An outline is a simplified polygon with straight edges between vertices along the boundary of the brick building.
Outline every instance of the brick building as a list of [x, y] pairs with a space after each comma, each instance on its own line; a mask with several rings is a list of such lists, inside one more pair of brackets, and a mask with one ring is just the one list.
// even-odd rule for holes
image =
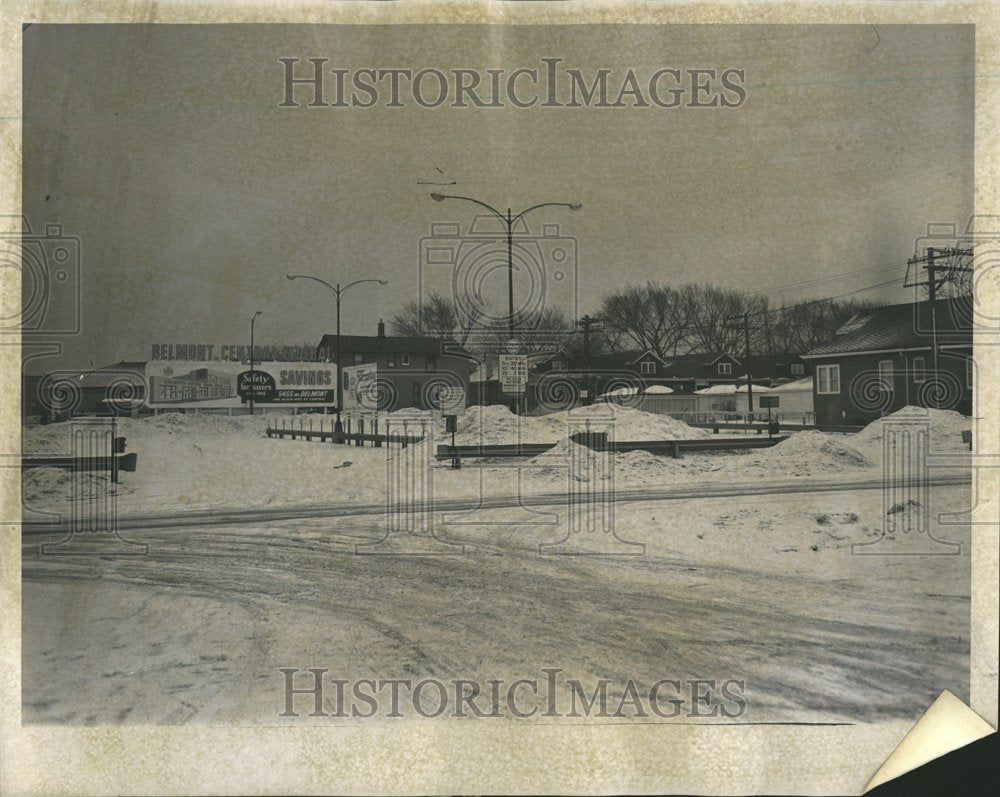
[[969, 298], [938, 300], [933, 310], [929, 301], [881, 307], [859, 313], [842, 325], [834, 339], [815, 348], [802, 357], [815, 368], [814, 403], [817, 426], [829, 428], [864, 425], [881, 416], [910, 405], [956, 410], [971, 415], [973, 374], [972, 345], [972, 306]]

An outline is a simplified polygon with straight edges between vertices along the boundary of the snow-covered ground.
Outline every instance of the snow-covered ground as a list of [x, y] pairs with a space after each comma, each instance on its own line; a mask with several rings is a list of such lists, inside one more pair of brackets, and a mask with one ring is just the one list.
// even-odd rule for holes
[[[229, 507], [236, 508], [338, 503], [375, 503], [385, 500], [388, 448], [359, 447], [264, 437], [267, 425], [292, 424], [329, 429], [332, 418], [320, 416], [243, 416], [162, 414], [154, 417], [120, 420], [119, 433], [127, 438], [127, 451], [138, 453], [138, 470], [123, 474], [116, 491], [121, 515]], [[502, 406], [470, 407], [458, 417], [457, 444], [552, 442], [553, 450], [530, 460], [465, 463], [461, 470], [451, 470], [445, 462], [434, 464], [434, 494], [443, 497], [473, 497], [482, 493], [484, 478], [492, 494], [552, 493], [566, 488], [572, 453], [579, 463], [582, 449], [567, 439], [568, 430], [612, 428], [616, 440], [700, 439], [714, 437], [709, 430], [690, 427], [682, 421], [630, 408], [598, 405], [545, 416], [518, 417]], [[802, 430], [774, 447], [740, 452], [686, 453], [680, 460], [640, 451], [614, 455], [613, 470], [615, 489], [657, 487], [711, 481], [747, 481], [878, 476], [882, 468], [884, 422], [877, 421], [853, 436]], [[929, 425], [931, 453], [963, 452], [961, 432], [970, 427], [970, 420], [954, 412], [908, 408], [886, 419], [896, 427], [907, 421], [915, 431]], [[70, 474], [63, 469], [27, 469], [22, 480], [25, 506], [40, 510], [66, 510], [70, 495]], [[25, 452], [55, 454], [69, 451], [71, 423], [24, 428]], [[434, 430], [436, 443], [451, 442], [440, 420], [423, 413], [406, 410], [381, 419], [380, 428], [418, 433], [421, 423]], [[611, 478], [611, 469], [576, 473], [577, 480]], [[90, 479], [93, 489], [105, 486], [104, 476], [95, 475]]]
[[24, 722], [83, 724], [154, 723], [260, 724], [341, 723], [365, 720], [309, 717], [311, 697], [299, 698], [299, 718], [285, 719], [282, 668], [328, 668], [328, 678], [493, 679], [541, 678], [542, 668], [558, 668], [591, 690], [605, 678], [613, 701], [628, 678], [646, 689], [658, 679], [743, 679], [748, 705], [741, 722], [870, 722], [917, 717], [944, 687], [967, 699], [969, 650], [969, 526], [943, 524], [942, 513], [960, 512], [970, 504], [968, 487], [932, 489], [931, 528], [936, 537], [963, 544], [959, 556], [857, 556], [850, 546], [878, 540], [887, 523], [880, 490], [635, 503], [617, 506], [615, 521], [620, 537], [645, 546], [644, 555], [619, 558], [539, 555], [539, 544], [558, 541], [566, 532], [565, 504], [548, 508], [559, 517], [556, 526], [513, 523], [506, 509], [480, 515], [479, 524], [441, 529], [442, 538], [468, 545], [463, 556], [358, 556], [354, 544], [380, 537], [379, 518], [287, 521], [276, 524], [136, 531], [129, 535], [150, 545], [148, 556], [39, 556], [37, 537], [25, 539], [23, 594]]
[[[552, 666], [589, 687], [607, 678], [613, 698], [628, 678], [646, 687], [660, 679], [740, 679], [746, 682], [747, 721], [874, 722], [918, 716], [943, 687], [968, 697], [970, 527], [951, 523], [971, 503], [969, 486], [932, 486], [928, 507], [913, 502], [887, 509], [881, 489], [754, 495], [745, 488], [765, 481], [878, 480], [886, 428], [879, 422], [852, 436], [800, 431], [776, 447], [739, 453], [687, 454], [679, 460], [634, 451], [577, 474], [586, 489], [604, 487], [613, 470], [613, 489], [740, 482], [744, 492], [724, 497], [618, 503], [612, 509], [615, 533], [643, 554], [625, 557], [559, 556], [541, 545], [561, 542], [570, 532], [566, 499], [531, 508], [494, 508], [434, 519], [440, 540], [466, 546], [464, 555], [360, 556], [356, 546], [376, 543], [386, 532], [382, 514], [126, 530], [127, 538], [150, 545], [147, 556], [40, 556], [39, 543], [59, 538], [25, 534], [23, 541], [23, 717], [28, 723], [280, 723], [356, 721], [303, 716], [285, 721], [282, 667], [327, 667], [331, 678], [459, 678], [475, 680], [533, 678]], [[264, 429], [282, 418], [165, 415], [120, 423], [140, 466], [119, 485], [121, 514], [170, 513], [196, 508], [375, 503], [385, 500], [387, 449], [265, 438]], [[467, 463], [457, 472], [440, 463], [433, 471], [435, 493], [453, 498], [565, 492], [568, 460], [595, 457], [566, 439], [567, 421], [602, 424], [605, 407], [523, 420], [497, 407], [468, 410], [460, 419], [460, 441], [514, 442], [553, 442], [555, 451], [518, 462]], [[968, 420], [954, 413], [906, 410], [887, 420], [897, 428], [930, 429], [931, 452], [961, 452]], [[621, 409], [614, 414], [616, 439], [710, 437], [669, 418]], [[933, 537], [962, 544], [960, 551], [934, 544], [936, 556], [858, 555], [889, 533], [891, 543], [912, 543], [920, 512], [926, 512]], [[23, 478], [27, 503], [65, 509], [69, 491], [64, 473], [33, 468]], [[67, 450], [68, 423], [25, 429], [26, 449], [49, 454]], [[613, 539], [597, 530], [598, 546]]]

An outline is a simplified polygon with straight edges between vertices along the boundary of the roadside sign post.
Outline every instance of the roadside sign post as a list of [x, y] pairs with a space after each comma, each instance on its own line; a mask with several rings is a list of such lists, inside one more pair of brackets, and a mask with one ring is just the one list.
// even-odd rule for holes
[[515, 407], [519, 406], [520, 398], [525, 391], [527, 380], [527, 355], [519, 354], [500, 354], [499, 359], [499, 365], [501, 388], [504, 393], [515, 396], [513, 403]]
[[[453, 414], [444, 415], [446, 433], [450, 431], [451, 437], [451, 445], [452, 453], [454, 454], [455, 450], [456, 433], [457, 429], [457, 415]], [[453, 455], [451, 464], [452, 469], [461, 469], [461, 456]]]
[[771, 437], [780, 431], [778, 422], [772, 421], [772, 408], [779, 406], [779, 397], [775, 396], [761, 396], [759, 399], [759, 406], [768, 408], [768, 435]]

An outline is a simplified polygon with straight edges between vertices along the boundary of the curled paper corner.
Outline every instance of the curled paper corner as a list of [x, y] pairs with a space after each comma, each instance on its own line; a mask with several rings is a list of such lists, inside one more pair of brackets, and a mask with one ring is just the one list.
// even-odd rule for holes
[[950, 691], [944, 690], [936, 699], [901, 741], [865, 787], [864, 793], [950, 752], [990, 735], [996, 730]]

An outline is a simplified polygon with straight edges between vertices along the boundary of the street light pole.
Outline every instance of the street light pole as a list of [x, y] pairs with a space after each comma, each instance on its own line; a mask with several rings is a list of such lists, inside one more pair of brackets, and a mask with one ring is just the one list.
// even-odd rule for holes
[[512, 210], [508, 208], [506, 217], [507, 233], [508, 275], [508, 305], [509, 311], [508, 324], [509, 336], [512, 341], [514, 338], [514, 299], [513, 276], [512, 250], [513, 234], [513, 229]]
[[251, 393], [249, 401], [251, 415], [254, 415], [254, 403], [252, 389], [253, 391], [254, 381], [253, 375], [254, 369], [254, 329], [255, 321], [258, 316], [262, 315], [262, 311], [257, 310], [251, 319], [250, 350], [250, 362], [251, 384]]
[[352, 287], [364, 283], [374, 282], [384, 286], [388, 284], [387, 280], [373, 278], [356, 280], [343, 286], [338, 282], [335, 286], [322, 279], [307, 275], [289, 275], [285, 277], [290, 281], [297, 279], [307, 279], [316, 281], [335, 293], [336, 299], [336, 347], [335, 351], [337, 379], [336, 396], [336, 419], [334, 428], [336, 432], [343, 432], [343, 426], [341, 417], [343, 406], [343, 387], [341, 345], [341, 320], [340, 315], [342, 294]]
[[[433, 201], [439, 202], [449, 199], [462, 200], [471, 202], [485, 208], [495, 215], [505, 225], [507, 241], [508, 267], [508, 327], [509, 337], [513, 340], [515, 332], [513, 265], [513, 229], [516, 222], [533, 210], [545, 207], [566, 207], [573, 211], [581, 210], [582, 204], [578, 203], [572, 203], [550, 202], [537, 204], [527, 208], [514, 216], [509, 207], [505, 215], [492, 206], [480, 200], [465, 196], [449, 195], [432, 192], [430, 195]], [[512, 411], [517, 412], [518, 399], [515, 397], [512, 402]]]

